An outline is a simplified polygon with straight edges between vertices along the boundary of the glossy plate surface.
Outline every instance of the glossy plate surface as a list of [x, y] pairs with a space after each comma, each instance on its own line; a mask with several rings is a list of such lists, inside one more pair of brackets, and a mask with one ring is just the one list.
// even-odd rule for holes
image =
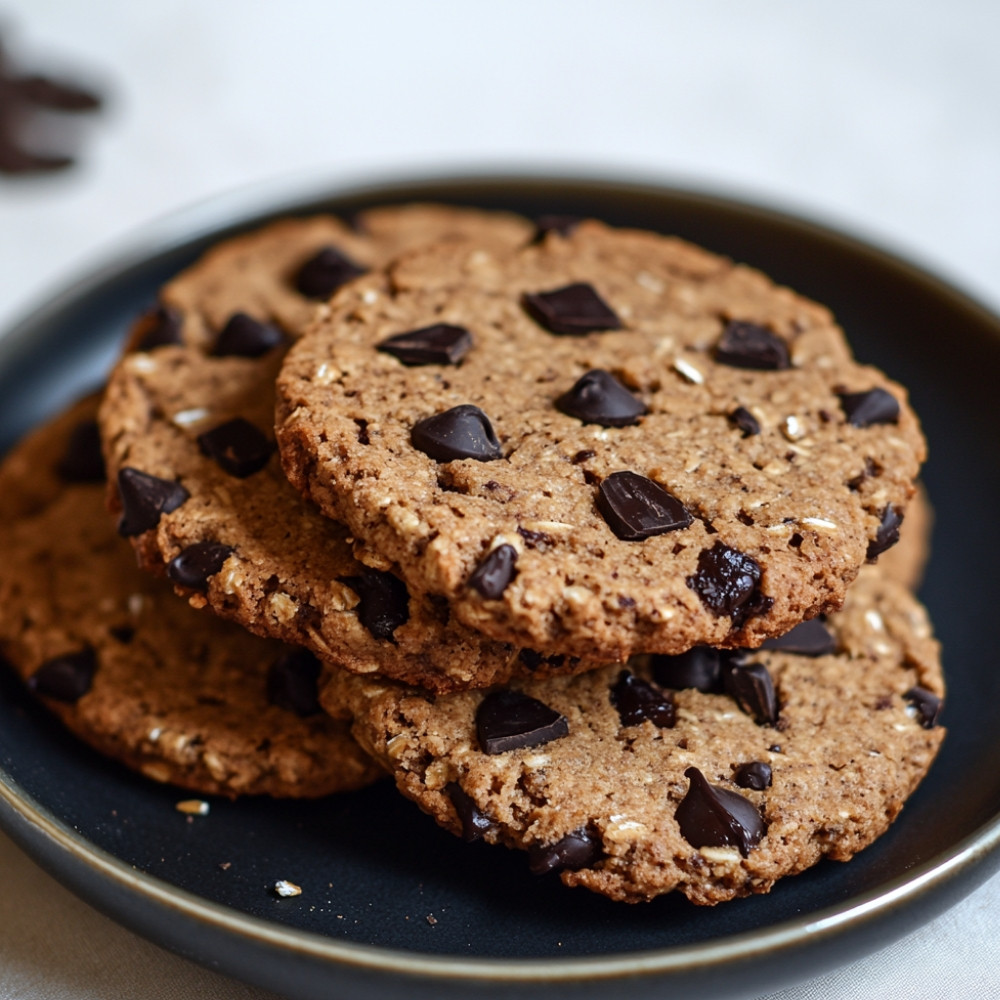
[[[0, 345], [0, 444], [5, 450], [25, 429], [101, 379], [132, 317], [154, 300], [158, 286], [217, 239], [283, 212], [347, 212], [386, 201], [437, 200], [542, 213], [585, 215], [680, 235], [755, 266], [834, 309], [860, 359], [877, 364], [909, 387], [932, 447], [925, 478], [937, 515], [934, 549], [923, 594], [944, 647], [949, 696], [943, 720], [950, 732], [938, 762], [888, 835], [847, 865], [828, 862], [779, 885], [768, 895], [701, 909], [669, 896], [647, 905], [624, 906], [528, 873], [523, 854], [455, 841], [385, 785], [311, 804], [213, 800], [210, 816], [190, 821], [173, 808], [181, 794], [133, 775], [81, 748], [28, 700], [14, 680], [0, 674], [0, 825], [48, 870], [100, 909], [150, 939], [214, 968], [297, 998], [365, 993], [380, 997], [507, 996], [585, 997], [627, 988], [631, 995], [745, 996], [800, 980], [883, 945], [938, 913], [991, 873], [1000, 861], [1000, 731], [993, 720], [1000, 692], [993, 637], [994, 609], [1000, 605], [1000, 520], [994, 514], [1000, 476], [993, 430], [996, 386], [1000, 383], [1000, 322], [959, 293], [899, 260], [823, 228], [760, 208], [690, 192], [592, 181], [491, 178], [392, 185], [242, 211], [219, 203], [185, 213], [18, 325]], [[280, 878], [302, 885], [302, 896], [279, 901], [269, 889]]]

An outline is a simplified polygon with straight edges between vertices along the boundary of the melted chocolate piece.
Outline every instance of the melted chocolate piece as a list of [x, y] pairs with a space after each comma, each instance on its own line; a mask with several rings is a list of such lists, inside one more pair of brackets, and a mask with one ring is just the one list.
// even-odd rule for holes
[[86, 647], [82, 650], [57, 656], [46, 661], [27, 679], [27, 685], [34, 693], [66, 703], [75, 703], [90, 690], [97, 667], [96, 654], [92, 648]]
[[856, 427], [862, 428], [880, 424], [894, 424], [898, 422], [900, 410], [897, 399], [885, 389], [877, 388], [864, 392], [839, 394], [840, 403], [849, 423]]
[[737, 848], [744, 858], [757, 845], [766, 833], [767, 827], [759, 811], [748, 799], [730, 790], [711, 785], [697, 768], [689, 767], [684, 774], [690, 780], [689, 790], [675, 812], [682, 836], [696, 848], [711, 846], [732, 846]]
[[705, 646], [695, 646], [686, 652], [678, 655], [657, 654], [651, 658], [651, 668], [654, 679], [663, 687], [678, 690], [693, 688], [704, 693], [721, 693], [723, 689], [722, 677], [725, 665], [736, 653]]
[[726, 327], [715, 348], [715, 360], [719, 363], [742, 368], [761, 370], [780, 370], [791, 367], [787, 344], [771, 330], [757, 324], [747, 322], [731, 321]]
[[366, 273], [367, 268], [360, 266], [334, 247], [328, 246], [323, 248], [303, 265], [294, 278], [294, 288], [307, 298], [325, 300], [344, 284]]
[[631, 541], [644, 539], [667, 532], [688, 527], [694, 519], [681, 502], [653, 481], [630, 471], [612, 473], [599, 484], [596, 500], [598, 509], [618, 539]]
[[103, 459], [99, 430], [96, 420], [86, 420], [77, 424], [70, 433], [64, 453], [56, 465], [56, 472], [60, 479], [68, 483], [99, 483], [105, 481], [105, 467]]
[[481, 748], [486, 754], [496, 754], [516, 749], [537, 746], [566, 735], [568, 731], [568, 723], [566, 718], [543, 703], [516, 690], [508, 689], [490, 693], [483, 699], [476, 713], [476, 727], [478, 740]]
[[622, 670], [610, 691], [610, 699], [613, 706], [617, 709], [622, 726], [636, 726], [647, 720], [660, 728], [673, 728], [676, 722], [676, 708], [671, 697], [656, 689], [650, 684], [626, 670]]
[[231, 316], [216, 339], [212, 352], [216, 356], [226, 356], [259, 357], [283, 343], [285, 338], [282, 330], [273, 324], [262, 322], [242, 312], [237, 312]]
[[189, 546], [167, 564], [167, 576], [174, 582], [182, 586], [198, 591], [207, 591], [209, 578], [218, 573], [234, 549], [224, 544], [210, 541], [202, 541]]
[[903, 514], [898, 512], [892, 505], [887, 505], [883, 510], [881, 520], [874, 539], [870, 541], [866, 553], [866, 557], [869, 562], [873, 562], [880, 555], [899, 541], [899, 529], [903, 521]]
[[754, 761], [739, 765], [735, 770], [733, 781], [739, 787], [757, 791], [763, 791], [772, 786], [772, 769], [768, 763], [760, 761]]
[[321, 664], [313, 654], [302, 648], [290, 651], [272, 663], [268, 671], [266, 682], [266, 692], [269, 703], [304, 718], [318, 714], [321, 710], [318, 694], [318, 683], [321, 671]]
[[607, 427], [622, 427], [638, 423], [638, 417], [646, 413], [646, 406], [633, 395], [610, 372], [596, 369], [586, 373], [565, 393], [557, 398], [554, 403], [556, 409], [589, 424], [596, 424]]
[[832, 654], [836, 649], [836, 642], [834, 637], [820, 618], [813, 618], [796, 626], [784, 635], [766, 639], [760, 649], [778, 651], [811, 657], [815, 657]]
[[535, 219], [537, 228], [532, 242], [536, 244], [542, 242], [549, 233], [557, 234], [565, 238], [571, 236], [582, 220], [579, 216], [556, 214], [544, 214]]
[[177, 310], [161, 304], [148, 311], [137, 322], [133, 336], [135, 341], [133, 350], [140, 352], [147, 352], [161, 346], [179, 345], [182, 341], [183, 318]]
[[470, 843], [478, 840], [495, 825], [478, 807], [475, 802], [461, 787], [457, 782], [450, 782], [445, 787], [445, 791], [452, 803], [462, 827], [462, 840]]
[[943, 704], [942, 699], [930, 691], [919, 686], [915, 686], [903, 694], [904, 699], [910, 702], [916, 711], [922, 727], [930, 730], [936, 726]]
[[724, 689], [758, 725], [774, 725], [778, 718], [778, 703], [772, 679], [766, 667], [760, 663], [732, 663], [723, 673]]
[[241, 417], [237, 417], [199, 435], [197, 439], [200, 450], [207, 457], [211, 458], [226, 472], [234, 477], [243, 479], [264, 468], [275, 450], [275, 444], [253, 424]]
[[463, 404], [417, 422], [411, 430], [411, 442], [413, 446], [436, 461], [447, 462], [454, 460], [469, 459], [486, 462], [501, 458], [502, 454], [498, 440], [489, 419], [481, 409], [469, 404]]
[[720, 542], [716, 542], [711, 549], [702, 551], [699, 556], [697, 572], [686, 579], [687, 585], [697, 593], [706, 607], [718, 616], [729, 616], [737, 627], [741, 625], [751, 616], [764, 613], [773, 605], [773, 599], [760, 593], [761, 569], [758, 563], [749, 556]]
[[357, 594], [359, 601], [355, 611], [362, 624], [374, 638], [394, 642], [394, 631], [409, 620], [409, 594], [404, 582], [392, 573], [365, 567], [360, 576], [339, 578]]
[[471, 334], [466, 328], [442, 323], [392, 336], [376, 345], [377, 350], [392, 355], [408, 366], [418, 366], [434, 364], [457, 365], [473, 346]]
[[517, 551], [512, 545], [502, 544], [490, 552], [469, 577], [468, 586], [476, 590], [486, 599], [499, 599], [516, 574]]
[[563, 870], [577, 870], [593, 864], [603, 856], [603, 847], [600, 838], [586, 829], [579, 829], [568, 834], [556, 843], [548, 845], [532, 844], [528, 850], [529, 869], [533, 874], [540, 875]]
[[589, 283], [576, 283], [551, 291], [532, 294], [526, 293], [523, 297], [524, 308], [533, 319], [546, 329], [557, 334], [582, 335], [590, 332], [621, 329], [620, 319]]
[[158, 478], [130, 467], [125, 467], [119, 471], [117, 479], [119, 494], [123, 510], [118, 526], [118, 533], [126, 538], [136, 536], [156, 527], [162, 514], [169, 513], [183, 504], [190, 496], [189, 492], [177, 481]]
[[730, 412], [729, 419], [736, 427], [742, 431], [743, 437], [755, 436], [759, 434], [761, 430], [759, 422], [750, 411], [741, 406]]

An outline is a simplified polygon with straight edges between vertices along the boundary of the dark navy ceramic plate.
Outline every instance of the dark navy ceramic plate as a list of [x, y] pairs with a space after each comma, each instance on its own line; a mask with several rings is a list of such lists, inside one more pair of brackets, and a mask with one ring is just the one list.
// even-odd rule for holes
[[[673, 232], [752, 265], [833, 308], [863, 360], [876, 363], [909, 387], [932, 446], [925, 479], [937, 516], [934, 550], [923, 595], [942, 641], [950, 690], [943, 721], [950, 731], [940, 758], [889, 834], [847, 865], [827, 862], [762, 896], [702, 909], [670, 896], [647, 905], [624, 906], [528, 873], [523, 854], [455, 841], [395, 793], [389, 784], [320, 802], [213, 801], [210, 815], [190, 821], [174, 809], [179, 793], [141, 779], [83, 749], [28, 700], [17, 683], [4, 675], [0, 687], [0, 825], [49, 871], [96, 907], [154, 941], [220, 971], [297, 998], [360, 995], [399, 998], [633, 996], [745, 997], [797, 981], [881, 947], [947, 907], [993, 871], [1000, 858], [1000, 731], [993, 720], [1000, 697], [993, 625], [1000, 600], [1000, 519], [994, 514], [1000, 489], [995, 433], [996, 386], [1000, 383], [1000, 322], [954, 290], [900, 260], [829, 230], [759, 208], [685, 191], [586, 181], [494, 178], [418, 183], [353, 191], [249, 212], [220, 201], [166, 223], [123, 257], [49, 302], [0, 341], [0, 444], [6, 448], [26, 429], [99, 380], [133, 316], [153, 301], [158, 286], [214, 240], [282, 212], [350, 211], [378, 202], [429, 199], [542, 213], [600, 216], [609, 222]], [[304, 889], [300, 897], [279, 900], [270, 889], [278, 878], [292, 880]]]

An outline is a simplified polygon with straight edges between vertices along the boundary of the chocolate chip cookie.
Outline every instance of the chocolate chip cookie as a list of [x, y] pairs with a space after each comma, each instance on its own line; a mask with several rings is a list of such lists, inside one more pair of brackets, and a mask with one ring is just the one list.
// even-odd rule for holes
[[321, 664], [308, 653], [252, 636], [237, 626], [190, 609], [165, 582], [137, 570], [132, 550], [116, 533], [105, 509], [105, 485], [95, 418], [97, 401], [89, 398], [26, 438], [0, 466], [0, 534], [5, 558], [0, 566], [0, 650], [33, 693], [85, 742], [147, 776], [202, 793], [313, 796], [357, 788], [377, 778], [382, 772], [352, 739], [346, 727], [319, 710], [317, 684]]
[[695, 648], [682, 655], [642, 657], [628, 666], [437, 697], [395, 684], [331, 671], [323, 694], [338, 710], [351, 709], [357, 740], [394, 775], [399, 789], [454, 835], [527, 851], [531, 871], [557, 872], [567, 885], [580, 885], [617, 900], [636, 902], [675, 890], [702, 905], [769, 890], [779, 878], [802, 871], [825, 857], [845, 861], [885, 832], [932, 763], [945, 732], [938, 724], [944, 690], [938, 651], [926, 614], [909, 592], [877, 567], [863, 568], [841, 611], [824, 620], [814, 618], [756, 651]]
[[567, 236], [556, 231], [514, 252], [459, 241], [416, 251], [347, 287], [288, 354], [278, 381], [277, 437], [287, 475], [297, 487], [398, 569], [413, 591], [445, 598], [461, 621], [496, 639], [549, 653], [621, 659], [637, 652], [679, 653], [695, 645], [754, 646], [840, 604], [858, 569], [894, 543], [926, 446], [904, 390], [875, 369], [857, 363], [828, 311], [749, 269], [674, 239], [583, 222]]

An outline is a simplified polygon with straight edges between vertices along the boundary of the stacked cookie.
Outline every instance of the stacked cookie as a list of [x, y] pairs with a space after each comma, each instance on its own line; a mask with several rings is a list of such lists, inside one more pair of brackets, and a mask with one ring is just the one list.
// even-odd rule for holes
[[[676, 889], [702, 904], [760, 891], [825, 856], [846, 859], [885, 830], [930, 765], [944, 732], [936, 724], [944, 684], [927, 617], [910, 593], [923, 553], [911, 503], [925, 445], [903, 389], [856, 360], [829, 313], [753, 271], [669, 237], [587, 223], [535, 227], [513, 216], [409, 205], [363, 213], [352, 229], [331, 218], [287, 220], [222, 244], [164, 288], [158, 307], [140, 320], [105, 392], [99, 420], [117, 533], [131, 540], [141, 568], [166, 579], [217, 633], [205, 645], [288, 643], [281, 675], [309, 706], [292, 720], [337, 738], [334, 787], [353, 787], [372, 775], [343, 729], [424, 809], [455, 834], [527, 850], [531, 868], [630, 902]], [[77, 718], [97, 691], [108, 642], [74, 637], [90, 666], [64, 698], [42, 682], [73, 649], [10, 655], [35, 689]], [[223, 690], [256, 691], [266, 712], [271, 667], [249, 667]], [[321, 788], [304, 780], [300, 788], [213, 787], [209, 790], [317, 794]], [[874, 565], [895, 542], [909, 508], [903, 545]], [[53, 565], [71, 555], [49, 542]]]

